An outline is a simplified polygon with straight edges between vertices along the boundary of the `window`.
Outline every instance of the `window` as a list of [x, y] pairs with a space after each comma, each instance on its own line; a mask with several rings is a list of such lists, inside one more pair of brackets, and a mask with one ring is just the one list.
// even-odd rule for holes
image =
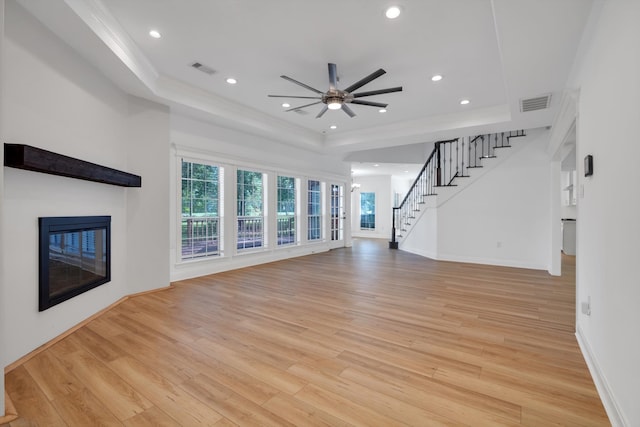
[[181, 182], [182, 186], [181, 233], [181, 259], [186, 260], [201, 257], [220, 255], [220, 223], [221, 219], [220, 212], [220, 183], [222, 175], [222, 169], [216, 166], [189, 162], [182, 160], [182, 175]]
[[295, 177], [277, 176], [277, 245], [286, 245], [296, 243], [296, 188]]
[[371, 192], [362, 192], [360, 198], [360, 230], [375, 230], [375, 193]]
[[321, 215], [321, 186], [319, 181], [313, 180], [308, 180], [308, 235], [307, 237], [309, 241], [320, 240], [322, 236], [321, 223], [322, 216]]
[[240, 250], [263, 247], [265, 243], [264, 240], [264, 196], [263, 173], [238, 169], [237, 172], [237, 249]]

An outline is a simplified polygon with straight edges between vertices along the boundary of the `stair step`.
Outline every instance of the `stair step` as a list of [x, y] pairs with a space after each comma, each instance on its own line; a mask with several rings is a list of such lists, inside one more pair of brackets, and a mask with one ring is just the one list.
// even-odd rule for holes
[[437, 196], [437, 193], [431, 193], [429, 194], [425, 194], [421, 195], [424, 197], [429, 196]]
[[458, 185], [456, 184], [451, 184], [447, 185], [438, 185], [440, 186], [436, 185], [434, 186], [435, 188], [446, 187], [454, 187]]
[[493, 147], [493, 149], [500, 148], [512, 148], [512, 146], [508, 145], [502, 145], [504, 146], [499, 146]]
[[467, 166], [467, 169], [482, 168], [484, 167], [482, 166]]
[[496, 156], [494, 155], [492, 156], [482, 156], [479, 158], [483, 159], [496, 158]]

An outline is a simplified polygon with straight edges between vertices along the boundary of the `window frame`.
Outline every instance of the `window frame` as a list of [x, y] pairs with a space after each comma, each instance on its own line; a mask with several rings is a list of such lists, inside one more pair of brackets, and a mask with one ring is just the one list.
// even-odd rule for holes
[[[299, 179], [294, 176], [286, 175], [276, 172], [275, 175], [276, 184], [275, 217], [276, 247], [286, 247], [299, 244], [299, 226], [300, 222], [299, 217]], [[284, 215], [280, 214], [281, 206], [282, 201], [281, 194], [281, 190], [289, 192], [293, 195], [293, 199], [288, 199], [286, 203], [291, 203], [293, 211], [289, 214]], [[280, 220], [283, 218], [288, 219], [289, 224], [293, 219], [293, 227], [289, 226], [288, 228], [292, 234], [288, 234], [291, 240], [287, 242], [282, 241], [283, 236], [281, 234], [281, 225]], [[280, 178], [288, 179], [293, 182], [293, 187], [289, 188], [281, 187]]]
[[[377, 197], [375, 192], [360, 192], [359, 209], [359, 230], [367, 232], [376, 230], [376, 222], [377, 206], [376, 201]], [[373, 227], [362, 227], [363, 221], [363, 213], [362, 204], [364, 195], [373, 195], [373, 213], [368, 215], [373, 215]]]
[[[195, 262], [220, 258], [224, 256], [224, 182], [225, 166], [205, 159], [196, 159], [185, 156], [177, 156], [177, 221], [177, 257], [176, 259], [178, 264]], [[192, 210], [189, 218], [215, 218], [217, 221], [217, 251], [207, 252], [203, 255], [199, 256], [191, 256], [185, 257], [183, 249], [184, 240], [183, 233], [183, 211], [184, 195], [183, 182], [185, 178], [183, 176], [183, 164], [186, 163], [200, 165], [217, 168], [217, 216], [194, 216]], [[193, 181], [194, 179], [192, 175], [189, 179]], [[194, 198], [191, 197], [191, 204]], [[204, 180], [206, 189], [206, 180]]]
[[[315, 243], [324, 241], [324, 196], [325, 190], [324, 182], [318, 179], [308, 179], [307, 182], [306, 194], [307, 208], [307, 221], [306, 234], [307, 242]], [[311, 236], [312, 232], [311, 223], [311, 219], [317, 217], [317, 227], [314, 227], [313, 230], [318, 230], [318, 237], [312, 239]], [[310, 210], [312, 203], [318, 207], [318, 213], [311, 213]], [[311, 190], [309, 185], [313, 182], [318, 183], [318, 190]], [[311, 200], [311, 195], [317, 193], [317, 200]]]
[[[268, 233], [269, 229], [269, 220], [268, 209], [269, 205], [268, 190], [268, 181], [269, 174], [259, 169], [246, 166], [237, 166], [235, 176], [235, 185], [236, 190], [235, 197], [235, 250], [236, 254], [241, 254], [249, 252], [255, 252], [269, 249]], [[240, 203], [239, 184], [238, 173], [241, 172], [258, 173], [261, 175], [261, 216], [249, 215], [241, 215], [238, 208]], [[257, 232], [261, 237], [260, 245], [256, 246], [255, 243], [251, 246], [244, 245], [240, 247], [240, 218], [261, 218], [260, 230]]]

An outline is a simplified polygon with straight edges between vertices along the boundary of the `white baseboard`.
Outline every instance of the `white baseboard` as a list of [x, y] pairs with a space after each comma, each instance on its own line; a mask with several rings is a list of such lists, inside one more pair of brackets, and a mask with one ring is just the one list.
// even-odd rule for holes
[[461, 256], [453, 254], [439, 254], [437, 259], [445, 261], [489, 265], [519, 268], [541, 270], [547, 270], [548, 266], [545, 264], [538, 264], [534, 262], [529, 262], [520, 260], [516, 260], [497, 258], [470, 257], [466, 256]]
[[454, 262], [489, 265], [540, 270], [547, 270], [548, 266], [544, 265], [516, 260], [501, 259], [470, 257], [461, 256], [449, 254], [439, 254], [435, 252], [424, 251], [424, 250], [417, 248], [406, 247], [400, 244], [400, 249], [411, 253], [429, 258], [434, 260]]
[[285, 247], [274, 249], [243, 253], [236, 255], [225, 257], [216, 257], [206, 258], [175, 264], [171, 272], [170, 280], [173, 282], [222, 272], [272, 262], [324, 252], [336, 247], [330, 243], [324, 242], [322, 243]]
[[587, 339], [585, 338], [579, 325], [577, 326], [576, 337], [580, 348], [605, 409], [606, 412], [613, 427], [625, 427], [629, 426], [624, 416], [616, 402], [616, 400], [606, 378], [603, 374], [600, 368], [596, 358], [592, 351]]
[[399, 249], [404, 251], [407, 252], [421, 256], [432, 259], [437, 260], [437, 258], [436, 253], [434, 253], [417, 248], [404, 247], [401, 243]]

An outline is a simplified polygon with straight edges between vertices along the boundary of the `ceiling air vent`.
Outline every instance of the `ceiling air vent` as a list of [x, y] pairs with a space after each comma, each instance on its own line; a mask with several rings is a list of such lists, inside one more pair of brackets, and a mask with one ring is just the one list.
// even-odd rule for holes
[[526, 112], [539, 110], [548, 108], [550, 104], [551, 94], [546, 95], [532, 98], [524, 99], [520, 99], [521, 108], [521, 112]]
[[296, 113], [302, 115], [307, 115], [310, 113], [306, 111], [301, 109], [294, 109], [296, 110], [292, 110]]
[[210, 67], [201, 63], [197, 62], [191, 63], [191, 67], [209, 75], [213, 75], [216, 71]]

